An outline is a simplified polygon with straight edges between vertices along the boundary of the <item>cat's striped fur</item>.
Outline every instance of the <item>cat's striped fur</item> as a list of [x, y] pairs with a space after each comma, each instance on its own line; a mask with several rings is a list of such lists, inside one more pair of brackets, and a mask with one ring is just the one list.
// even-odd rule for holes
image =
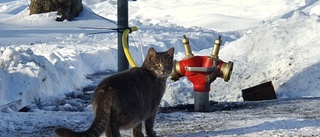
[[156, 136], [156, 132], [153, 129], [155, 117], [158, 107], [166, 88], [166, 80], [170, 74], [173, 66], [173, 59], [174, 47], [165, 52], [157, 52], [152, 48], [150, 48], [147, 56], [141, 68], [140, 67], [132, 68], [126, 71], [115, 74], [103, 80], [98, 86], [95, 91], [93, 99], [93, 106], [95, 115], [92, 124], [86, 131], [80, 132], [75, 132], [66, 128], [59, 128], [55, 131], [58, 136], [63, 137], [98, 137], [105, 131], [107, 137], [119, 137], [120, 135], [119, 129], [128, 129], [133, 128], [133, 137], [143, 137], [142, 128], [142, 122], [145, 122], [146, 134], [151, 137]]

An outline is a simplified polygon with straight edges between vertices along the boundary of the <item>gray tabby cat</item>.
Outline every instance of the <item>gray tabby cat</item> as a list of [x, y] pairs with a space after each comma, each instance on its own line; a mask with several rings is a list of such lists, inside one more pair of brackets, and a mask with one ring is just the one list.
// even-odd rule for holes
[[119, 137], [120, 135], [119, 129], [128, 129], [133, 128], [133, 137], [143, 137], [142, 128], [142, 122], [145, 122], [145, 129], [147, 136], [155, 137], [156, 133], [153, 128], [154, 126], [154, 122], [158, 107], [166, 88], [166, 81], [171, 72], [173, 65], [173, 61], [174, 47], [165, 52], [156, 52], [154, 48], [150, 48], [142, 66], [129, 69], [129, 70], [115, 74], [105, 79], [99, 84], [94, 93], [93, 101], [93, 105], [95, 116], [91, 126], [86, 131], [80, 132], [75, 132], [66, 128], [59, 128], [54, 132], [61, 137], [98, 137], [105, 131], [106, 137]]

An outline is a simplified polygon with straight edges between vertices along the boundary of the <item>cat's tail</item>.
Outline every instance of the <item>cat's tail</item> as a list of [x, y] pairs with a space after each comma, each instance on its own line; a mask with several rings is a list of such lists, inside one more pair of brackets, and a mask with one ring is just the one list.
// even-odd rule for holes
[[67, 128], [57, 128], [55, 131], [56, 134], [60, 137], [99, 137], [106, 129], [109, 122], [110, 117], [110, 113], [105, 112], [101, 112], [104, 110], [96, 110], [101, 111], [96, 114], [96, 115], [89, 129], [85, 131], [81, 132], [76, 132], [71, 130]]

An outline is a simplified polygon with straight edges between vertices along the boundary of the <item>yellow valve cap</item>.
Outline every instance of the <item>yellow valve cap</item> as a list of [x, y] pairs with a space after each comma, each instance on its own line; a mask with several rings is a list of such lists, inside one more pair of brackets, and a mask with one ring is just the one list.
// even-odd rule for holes
[[225, 82], [228, 82], [230, 79], [233, 69], [233, 62], [229, 61], [228, 63], [223, 63], [221, 69], [221, 76], [220, 77], [224, 79]]

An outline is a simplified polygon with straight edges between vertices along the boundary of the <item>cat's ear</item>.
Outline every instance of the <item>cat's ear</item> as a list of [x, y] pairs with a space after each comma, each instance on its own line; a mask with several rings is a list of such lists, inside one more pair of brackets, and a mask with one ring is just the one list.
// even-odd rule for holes
[[171, 48], [167, 51], [165, 52], [172, 57], [174, 56], [174, 47]]
[[149, 47], [148, 53], [146, 59], [150, 60], [151, 58], [152, 57], [156, 55], [156, 52], [154, 48], [152, 46], [150, 49]]

